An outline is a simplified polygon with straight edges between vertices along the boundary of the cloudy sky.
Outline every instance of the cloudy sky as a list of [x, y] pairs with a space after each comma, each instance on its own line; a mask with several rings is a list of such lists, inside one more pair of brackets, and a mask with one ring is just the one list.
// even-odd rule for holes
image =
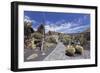
[[24, 21], [31, 22], [32, 22], [32, 26], [34, 30], [38, 30], [36, 29], [40, 26], [38, 25], [45, 24], [45, 28], [47, 33], [49, 30], [52, 31], [60, 32], [65, 33], [76, 33], [81, 32], [85, 30], [90, 27], [90, 14], [83, 14], [79, 13], [81, 14], [77, 13], [65, 13], [51, 12], [44, 12], [30, 11], [24, 11]]

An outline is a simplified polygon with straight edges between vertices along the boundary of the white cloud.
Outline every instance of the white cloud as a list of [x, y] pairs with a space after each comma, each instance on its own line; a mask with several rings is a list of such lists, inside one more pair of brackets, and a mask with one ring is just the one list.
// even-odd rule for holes
[[35, 20], [31, 20], [30, 17], [26, 16], [24, 16], [24, 21], [28, 23], [28, 22], [30, 23], [33, 22], [31, 23], [36, 23], [36, 21]]
[[28, 16], [25, 16], [24, 19], [24, 21], [28, 23], [28, 22], [32, 22]]
[[68, 22], [65, 22], [65, 20], [61, 20], [63, 21], [60, 21], [53, 23], [49, 21], [46, 21], [46, 25], [45, 26], [46, 32], [51, 31], [58, 31], [62, 29], [67, 29], [71, 28], [72, 24]]
[[89, 29], [89, 25], [82, 25], [84, 26], [80, 26], [68, 29], [63, 31], [65, 33], [74, 33], [81, 32], [87, 29], [88, 27]]
[[[45, 25], [45, 28], [47, 33], [49, 31], [63, 32], [63, 33], [75, 33], [75, 32], [80, 32], [87, 28], [87, 27], [89, 27], [89, 25], [82, 25], [80, 26], [80, 24], [77, 23], [73, 23], [73, 22], [65, 22], [64, 20], [63, 22], [62, 21], [61, 22], [60, 21], [55, 23], [52, 23], [48, 21], [47, 24]], [[60, 25], [57, 25], [57, 23]], [[72, 27], [74, 27], [72, 28]], [[80, 20], [79, 20], [80, 21]], [[62, 22], [62, 23], [61, 23]], [[60, 23], [60, 24], [59, 23]]]

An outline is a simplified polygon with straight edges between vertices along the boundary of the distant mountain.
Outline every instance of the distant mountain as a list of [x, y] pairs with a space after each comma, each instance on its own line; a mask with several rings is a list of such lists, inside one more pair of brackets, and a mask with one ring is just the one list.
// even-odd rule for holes
[[83, 32], [90, 32], [90, 28], [88, 28]]

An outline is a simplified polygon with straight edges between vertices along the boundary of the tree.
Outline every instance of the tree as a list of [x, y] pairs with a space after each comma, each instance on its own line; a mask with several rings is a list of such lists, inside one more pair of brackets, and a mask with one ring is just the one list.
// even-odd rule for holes
[[37, 32], [42, 34], [43, 36], [41, 44], [41, 48], [40, 49], [42, 53], [42, 55], [45, 55], [44, 50], [44, 43], [45, 39], [44, 41], [45, 35], [45, 28], [43, 24], [42, 24], [38, 27]]
[[38, 27], [37, 31], [42, 34], [46, 33], [45, 32], [45, 28], [43, 24], [42, 24]]
[[50, 31], [48, 31], [49, 35], [52, 35], [52, 32]]
[[35, 31], [34, 30], [32, 27], [32, 23], [30, 22], [24, 22], [24, 35], [28, 37], [32, 35], [31, 34]]

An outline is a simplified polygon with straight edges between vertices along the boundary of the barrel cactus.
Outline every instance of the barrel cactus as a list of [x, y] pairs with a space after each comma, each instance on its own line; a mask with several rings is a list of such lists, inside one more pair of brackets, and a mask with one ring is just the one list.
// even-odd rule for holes
[[84, 50], [84, 48], [82, 46], [78, 45], [77, 44], [75, 48], [76, 52], [76, 53], [81, 54], [83, 54]]
[[74, 47], [70, 45], [68, 45], [66, 49], [66, 55], [70, 56], [74, 56], [75, 52], [76, 52]]

